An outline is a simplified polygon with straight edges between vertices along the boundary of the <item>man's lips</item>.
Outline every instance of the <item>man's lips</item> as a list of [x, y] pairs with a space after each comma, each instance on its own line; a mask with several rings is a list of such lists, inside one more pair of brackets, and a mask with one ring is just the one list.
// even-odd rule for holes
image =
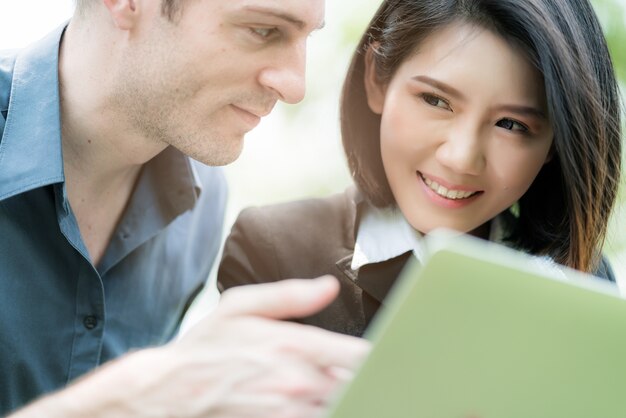
[[230, 104], [230, 106], [246, 123], [252, 127], [255, 127], [260, 122], [261, 116], [258, 115], [248, 110], [242, 108], [238, 106]]
[[231, 105], [231, 106], [243, 112], [245, 112], [257, 118], [261, 118], [266, 116], [270, 113], [273, 108], [273, 104], [271, 107], [263, 109], [253, 109], [236, 105], [232, 104]]
[[244, 122], [251, 129], [257, 126], [260, 122], [262, 117], [267, 116], [271, 111], [274, 105], [263, 108], [253, 109], [255, 108], [245, 107], [233, 104], [230, 104], [230, 106], [234, 111]]

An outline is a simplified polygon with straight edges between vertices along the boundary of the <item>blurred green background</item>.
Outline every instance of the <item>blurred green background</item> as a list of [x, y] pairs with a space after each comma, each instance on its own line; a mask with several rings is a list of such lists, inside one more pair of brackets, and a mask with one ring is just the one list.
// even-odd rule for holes
[[[327, 0], [326, 27], [312, 35], [309, 44], [307, 68], [307, 98], [297, 106], [281, 105], [254, 130], [247, 137], [243, 154], [239, 160], [225, 169], [230, 183], [230, 198], [225, 229], [226, 234], [235, 217], [243, 207], [314, 196], [323, 196], [342, 191], [351, 181], [345, 163], [339, 135], [338, 112], [339, 94], [349, 59], [360, 36], [381, 0]], [[73, 0], [22, 0], [18, 1], [0, 0], [0, 49], [21, 47], [37, 39], [70, 17], [73, 9]], [[622, 82], [622, 93], [626, 84], [626, 0], [592, 0], [606, 32], [617, 72]], [[626, 291], [626, 187], [622, 186], [619, 204], [612, 218], [605, 250], [622, 280], [622, 286]]]
[[[593, 3], [600, 18], [608, 41], [617, 74], [620, 80], [623, 101], [626, 93], [626, 2], [622, 0], [595, 0]], [[621, 188], [618, 205], [612, 218], [605, 248], [622, 282], [623, 289], [626, 281], [626, 174], [622, 174]], [[622, 167], [626, 167], [626, 158], [624, 154]], [[626, 124], [623, 119], [623, 131], [625, 131]]]
[[[272, 115], [265, 119], [257, 129], [248, 135], [242, 156], [238, 161], [226, 168], [231, 188], [231, 196], [227, 218], [226, 234], [237, 213], [245, 206], [260, 205], [312, 196], [323, 196], [342, 191], [351, 181], [345, 163], [339, 135], [338, 112], [339, 94], [350, 56], [362, 32], [381, 0], [344, 0], [340, 1], [327, 1], [326, 26], [323, 30], [313, 34], [309, 42], [309, 55], [306, 99], [302, 103], [292, 106], [280, 104]], [[626, 82], [626, 27], [625, 0], [594, 0], [594, 5], [605, 30], [618, 75], [621, 80], [623, 93]], [[626, 289], [626, 189], [622, 186], [619, 204], [612, 218], [605, 250], [622, 282], [622, 286]]]

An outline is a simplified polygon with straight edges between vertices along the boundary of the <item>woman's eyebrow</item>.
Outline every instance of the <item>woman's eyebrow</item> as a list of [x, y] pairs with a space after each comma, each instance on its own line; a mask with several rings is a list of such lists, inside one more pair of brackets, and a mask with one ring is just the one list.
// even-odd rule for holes
[[428, 76], [422, 75], [416, 76], [411, 78], [415, 80], [429, 85], [436, 88], [453, 97], [462, 101], [466, 100], [465, 96], [457, 89], [439, 80], [437, 80]]
[[547, 117], [544, 111], [537, 108], [531, 106], [519, 105], [514, 105], [510, 104], [508, 105], [504, 105], [496, 106], [495, 109], [498, 110], [510, 112], [545, 120]]

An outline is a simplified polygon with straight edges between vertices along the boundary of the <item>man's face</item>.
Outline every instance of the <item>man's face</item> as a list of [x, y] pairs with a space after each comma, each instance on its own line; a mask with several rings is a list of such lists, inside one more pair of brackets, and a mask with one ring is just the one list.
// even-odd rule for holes
[[261, 118], [271, 111], [278, 99], [290, 104], [300, 102], [304, 96], [306, 42], [309, 34], [323, 24], [325, 0], [184, 0], [182, 14], [172, 22], [160, 13], [160, 0], [139, 2], [143, 7], [139, 24], [126, 40], [129, 46], [121, 58], [122, 67], [117, 77], [119, 81], [115, 105], [124, 110], [125, 116], [137, 133], [166, 145], [171, 145], [193, 158], [210, 165], [220, 165], [232, 162], [241, 152], [244, 135], [258, 124]]

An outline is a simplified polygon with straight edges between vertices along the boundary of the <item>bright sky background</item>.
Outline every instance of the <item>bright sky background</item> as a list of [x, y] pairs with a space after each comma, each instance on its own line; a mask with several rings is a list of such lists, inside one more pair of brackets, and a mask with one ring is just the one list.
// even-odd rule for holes
[[69, 18], [73, 10], [73, 0], [0, 0], [0, 49], [16, 48], [24, 46], [33, 41], [43, 36], [48, 32]]
[[[343, 189], [350, 181], [346, 170], [338, 137], [337, 106], [341, 83], [353, 44], [346, 44], [343, 27], [346, 23], [354, 27], [358, 34], [381, 0], [334, 0], [327, 2], [326, 28], [312, 35], [309, 44], [307, 99], [299, 106], [280, 105], [255, 131], [248, 135], [244, 152], [239, 161], [226, 169], [232, 186], [230, 207], [228, 219], [232, 220], [241, 207], [256, 203], [264, 203], [295, 198], [309, 194], [311, 189], [318, 195]], [[0, 0], [0, 49], [22, 47], [38, 39], [70, 17], [73, 11], [74, 0]]]
[[[241, 208], [245, 206], [292, 199], [313, 194], [322, 195], [343, 190], [350, 182], [339, 140], [338, 113], [338, 102], [343, 76], [354, 45], [345, 40], [345, 24], [349, 25], [353, 32], [360, 33], [381, 0], [327, 0], [326, 27], [312, 35], [309, 42], [307, 69], [307, 97], [299, 106], [281, 105], [248, 136], [242, 157], [226, 169], [232, 189], [227, 221], [231, 223]], [[0, 0], [0, 49], [22, 47], [38, 39], [70, 17], [73, 10], [73, 0]]]
[[[307, 66], [307, 98], [298, 106], [281, 105], [247, 137], [244, 151], [240, 159], [226, 169], [231, 188], [226, 227], [227, 232], [238, 211], [245, 206], [262, 204], [314, 195], [321, 196], [343, 190], [350, 182], [339, 139], [338, 114], [338, 100], [343, 78], [354, 44], [354, 38], [346, 39], [346, 26], [355, 34], [360, 34], [381, 0], [327, 0], [326, 27], [312, 36], [309, 42], [309, 58]], [[0, 0], [0, 49], [19, 48], [38, 39], [70, 17], [74, 6], [73, 0]], [[622, 277], [626, 277], [626, 254], [612, 261]], [[617, 230], [622, 231], [625, 226], [623, 222]], [[626, 5], [626, 0], [619, 1]]]

